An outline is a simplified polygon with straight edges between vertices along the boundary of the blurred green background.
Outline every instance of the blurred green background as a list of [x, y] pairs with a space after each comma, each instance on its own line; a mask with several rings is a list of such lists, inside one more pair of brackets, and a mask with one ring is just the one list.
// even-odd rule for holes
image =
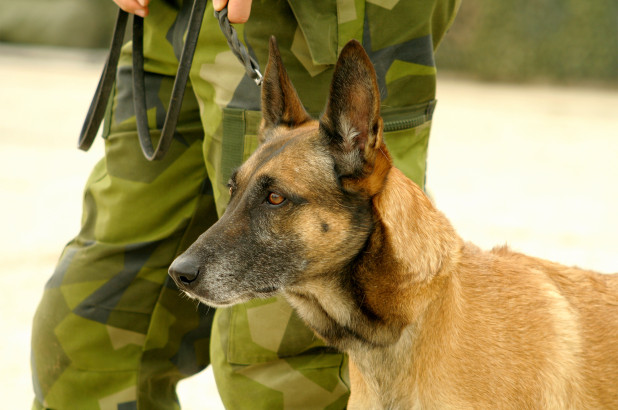
[[0, 0], [0, 41], [9, 42], [78, 47], [108, 48], [118, 7], [110, 0]]
[[489, 80], [549, 82], [556, 83], [597, 83], [618, 85], [618, 0], [462, 0], [461, 9], [437, 56], [437, 65], [439, 69], [455, 70]]
[[[437, 56], [438, 69], [485, 80], [618, 86], [618, 0], [463, 0], [459, 15], [443, 43]], [[117, 9], [111, 0], [0, 0], [0, 41], [76, 47], [107, 48]]]

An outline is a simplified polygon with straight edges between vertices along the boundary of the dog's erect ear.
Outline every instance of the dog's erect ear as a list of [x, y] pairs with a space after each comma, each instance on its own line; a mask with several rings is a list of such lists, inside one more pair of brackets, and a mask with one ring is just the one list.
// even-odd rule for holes
[[260, 129], [260, 140], [265, 139], [268, 129], [281, 125], [292, 128], [311, 120], [311, 118], [304, 108], [293, 86], [283, 65], [275, 37], [270, 37], [269, 50], [269, 60], [265, 72], [262, 88], [262, 121]]
[[382, 136], [382, 120], [380, 116], [380, 96], [375, 71], [368, 56], [359, 42], [353, 40], [346, 44], [341, 53], [337, 62], [331, 85], [328, 105], [320, 120], [320, 127], [327, 140], [336, 162], [337, 171], [341, 177], [362, 178], [372, 172], [377, 153], [383, 147]]

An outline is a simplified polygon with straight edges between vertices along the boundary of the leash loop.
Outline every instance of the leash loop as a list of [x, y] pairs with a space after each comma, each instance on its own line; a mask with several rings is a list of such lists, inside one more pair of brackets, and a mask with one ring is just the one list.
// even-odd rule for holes
[[119, 9], [115, 25], [110, 48], [99, 82], [82, 127], [78, 141], [78, 148], [82, 150], [87, 151], [91, 146], [95, 138], [101, 123], [105, 115], [108, 100], [114, 85], [117, 68], [128, 18], [128, 13]]
[[190, 16], [185, 43], [180, 57], [178, 71], [174, 83], [164, 123], [156, 149], [153, 148], [148, 122], [146, 106], [143, 47], [143, 18], [134, 15], [133, 32], [133, 97], [139, 141], [144, 155], [150, 161], [163, 158], [169, 148], [174, 137], [186, 86], [196, 47], [206, 6], [206, 0], [194, 0]]
[[[143, 18], [133, 15], [133, 102], [136, 119], [138, 137], [143, 154], [149, 161], [161, 159], [167, 152], [174, 137], [182, 103], [206, 7], [206, 0], [193, 0], [185, 42], [180, 58], [178, 71], [174, 83], [165, 119], [156, 149], [153, 145], [148, 122], [146, 99], [143, 46]], [[79, 136], [78, 147], [86, 152], [91, 146], [103, 119], [114, 83], [129, 13], [119, 9], [109, 53], [98, 85]], [[227, 8], [214, 13], [231, 50], [243, 65], [249, 77], [253, 79], [258, 86], [263, 82], [258, 62], [250, 56], [245, 46], [240, 42], [236, 31], [229, 22]]]

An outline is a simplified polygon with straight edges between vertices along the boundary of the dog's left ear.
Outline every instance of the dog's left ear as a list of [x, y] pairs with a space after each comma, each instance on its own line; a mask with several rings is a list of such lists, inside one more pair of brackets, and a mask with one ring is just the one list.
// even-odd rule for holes
[[286, 126], [290, 128], [294, 128], [311, 120], [311, 118], [304, 108], [297, 93], [290, 80], [283, 64], [276, 40], [274, 36], [271, 36], [269, 44], [269, 60], [265, 72], [262, 88], [262, 121], [260, 129], [260, 143], [268, 137], [268, 130], [280, 126]]
[[359, 180], [373, 173], [376, 157], [381, 150], [390, 168], [390, 158], [383, 147], [382, 128], [382, 119], [380, 115], [380, 96], [375, 71], [369, 58], [359, 41], [351, 40], [342, 50], [336, 65], [331, 86], [329, 99], [327, 107], [320, 120], [320, 127], [334, 156], [338, 174], [344, 179]]

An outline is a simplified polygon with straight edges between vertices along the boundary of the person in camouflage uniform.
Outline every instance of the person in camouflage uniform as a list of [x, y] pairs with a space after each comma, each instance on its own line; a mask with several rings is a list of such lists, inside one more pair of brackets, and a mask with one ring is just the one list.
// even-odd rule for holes
[[[228, 199], [227, 181], [230, 174], [257, 146], [256, 135], [260, 120], [260, 91], [229, 49], [208, 4], [174, 141], [164, 160], [148, 162], [140, 152], [132, 103], [130, 45], [124, 47], [113, 96], [104, 127], [105, 157], [95, 167], [84, 190], [82, 227], [77, 237], [68, 243], [48, 284], [34, 319], [32, 339], [32, 368], [35, 397], [33, 409], [179, 409], [175, 388], [178, 381], [212, 365], [223, 404], [229, 409], [344, 408], [348, 398], [347, 363], [345, 356], [323, 345], [282, 298], [264, 299], [216, 311], [182, 296], [166, 273], [170, 263], [221, 215]], [[276, 35], [285, 66], [307, 110], [317, 116], [324, 107], [337, 53], [351, 38], [361, 41], [376, 67], [382, 98], [385, 137], [396, 166], [423, 187], [430, 125], [435, 101], [436, 71], [433, 55], [457, 9], [459, 0], [303, 0], [254, 1], [248, 23], [235, 27], [262, 67], [266, 66], [269, 36]], [[153, 137], [163, 124], [191, 7], [190, 1], [152, 0], [145, 23], [144, 45], [148, 115]]]

